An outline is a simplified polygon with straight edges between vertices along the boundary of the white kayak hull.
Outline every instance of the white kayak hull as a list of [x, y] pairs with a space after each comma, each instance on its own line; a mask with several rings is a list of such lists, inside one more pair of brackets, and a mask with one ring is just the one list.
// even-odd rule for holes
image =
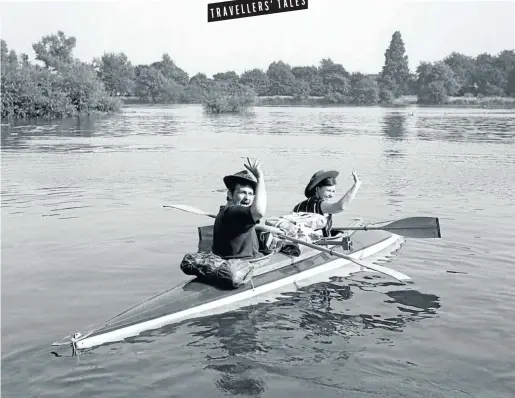
[[[327, 280], [333, 276], [347, 276], [365, 270], [351, 261], [315, 251], [310, 251], [297, 261], [281, 254], [291, 263], [256, 277], [240, 288], [228, 291], [219, 289], [196, 280], [188, 281], [173, 289], [157, 296], [127, 311], [94, 329], [62, 340], [52, 345], [61, 345], [68, 344], [79, 350], [124, 340], [142, 333], [186, 320], [228, 311], [259, 302], [268, 301], [271, 295], [296, 290], [300, 286]], [[353, 234], [354, 249], [344, 253], [367, 264], [386, 260], [405, 242], [403, 237], [377, 230], [376, 232], [358, 232]], [[374, 264], [376, 268], [383, 269], [388, 273], [389, 268]]]

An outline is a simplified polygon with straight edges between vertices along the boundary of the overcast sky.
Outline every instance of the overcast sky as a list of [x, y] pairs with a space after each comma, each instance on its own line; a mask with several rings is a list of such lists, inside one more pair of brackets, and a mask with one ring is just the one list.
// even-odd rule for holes
[[495, 54], [505, 49], [515, 49], [515, 1], [443, 1], [415, 0], [407, 1], [385, 0], [372, 1], [358, 0], [309, 0], [309, 9], [286, 13], [207, 23], [207, 4], [215, 0], [117, 1], [21, 1], [0, 3], [1, 35], [11, 49], [28, 54], [33, 59], [32, 43], [39, 41], [41, 37], [62, 30], [78, 40], [74, 55], [87, 62], [105, 52], [125, 52], [133, 64], [157, 62], [166, 51], [178, 65], [191, 75], [201, 71], [209, 76], [214, 73], [233, 70], [239, 73], [256, 67], [266, 70], [272, 61], [282, 60], [293, 66], [304, 65], [317, 65], [322, 58], [330, 58], [344, 66], [349, 72], [378, 73], [384, 62], [384, 53], [395, 30], [399, 30], [405, 43], [411, 70], [415, 69], [419, 62], [439, 60], [454, 51], [474, 56], [483, 52]]

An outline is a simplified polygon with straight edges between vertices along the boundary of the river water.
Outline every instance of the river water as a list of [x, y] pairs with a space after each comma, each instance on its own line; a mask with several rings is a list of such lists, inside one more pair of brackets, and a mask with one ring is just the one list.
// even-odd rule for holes
[[[511, 397], [515, 395], [515, 224], [515, 113], [511, 110], [432, 108], [258, 108], [243, 116], [208, 116], [197, 106], [129, 106], [120, 115], [60, 122], [2, 126], [2, 230], [2, 397], [202, 397]], [[416, 283], [405, 286], [384, 278], [370, 280], [352, 277], [306, 287], [273, 303], [169, 326], [123, 342], [98, 347], [74, 358], [67, 349], [56, 356], [49, 344], [89, 325], [96, 324], [188, 278], [177, 266], [185, 252], [197, 250], [197, 226], [209, 223], [204, 217], [162, 208], [167, 203], [183, 203], [214, 212], [225, 199], [222, 176], [242, 169], [245, 156], [262, 160], [269, 197], [268, 216], [285, 214], [302, 198], [304, 187], [315, 170], [333, 168], [340, 171], [337, 195], [352, 186], [351, 170], [355, 167], [364, 184], [347, 212], [335, 216], [335, 225], [360, 216], [372, 221], [390, 220], [417, 215], [439, 216], [443, 239], [408, 240], [389, 266], [410, 275]]]

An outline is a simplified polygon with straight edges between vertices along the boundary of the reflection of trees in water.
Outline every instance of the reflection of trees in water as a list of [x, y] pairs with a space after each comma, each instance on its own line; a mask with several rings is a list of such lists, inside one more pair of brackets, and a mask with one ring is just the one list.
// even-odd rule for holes
[[385, 136], [390, 139], [397, 140], [402, 140], [406, 138], [407, 132], [405, 125], [406, 117], [403, 113], [387, 113], [384, 117], [382, 130]]
[[[22, 148], [32, 140], [35, 139], [47, 138], [74, 137], [89, 138], [94, 135], [98, 117], [93, 115], [92, 116], [78, 117], [61, 119], [58, 121], [53, 120], [35, 119], [21, 120], [7, 126], [2, 126], [1, 143], [3, 148], [10, 149], [17, 149]], [[59, 145], [55, 143], [47, 145], [38, 145], [38, 150], [51, 152], [65, 149], [69, 150], [90, 148], [90, 144], [73, 144]]]
[[[258, 127], [266, 127], [269, 121], [259, 119], [254, 110], [249, 109], [244, 112], [236, 114], [220, 114], [214, 113], [202, 114], [203, 117], [200, 122], [202, 127], [210, 131], [214, 131], [217, 133], [231, 133], [236, 131], [243, 134], [261, 134], [265, 131]], [[280, 132], [281, 118], [275, 122], [273, 128], [277, 127]]]
[[515, 124], [514, 119], [511, 114], [502, 115], [495, 115], [483, 117], [472, 114], [457, 114], [445, 113], [418, 117], [416, 122], [417, 138], [421, 140], [434, 141], [463, 142], [490, 143], [503, 143], [510, 144], [515, 142]]
[[[193, 334], [198, 338], [194, 346], [221, 348], [227, 355], [214, 358], [208, 356], [206, 369], [215, 370], [221, 374], [215, 385], [226, 394], [259, 396], [265, 391], [266, 385], [264, 380], [255, 374], [259, 372], [281, 373], [287, 372], [286, 368], [311, 362], [340, 364], [347, 361], [353, 354], [353, 347], [346, 345], [356, 336], [362, 336], [365, 329], [382, 329], [392, 332], [401, 332], [407, 323], [418, 321], [434, 316], [440, 307], [438, 296], [411, 290], [389, 290], [403, 285], [391, 283], [354, 282], [350, 284], [338, 283], [338, 278], [334, 278], [333, 282], [317, 284], [280, 298], [274, 304], [261, 304], [246, 310], [201, 319], [190, 324], [200, 330]], [[378, 288], [387, 289], [384, 303], [396, 305], [394, 316], [343, 313], [334, 307], [350, 307], [345, 302], [353, 298], [356, 290], [377, 292]], [[252, 356], [267, 353], [267, 361], [255, 361]], [[284, 353], [290, 354], [285, 358]]]
[[[402, 113], [389, 113], [384, 116], [383, 121], [383, 125], [382, 130], [383, 134], [387, 137], [388, 141], [403, 141], [407, 135], [407, 131], [405, 125], [406, 120], [406, 116]], [[393, 148], [388, 145], [389, 148], [384, 151], [387, 158], [392, 158], [403, 157], [404, 153], [400, 150], [398, 146], [394, 144]]]
[[[227, 357], [210, 360], [206, 368], [220, 372], [221, 376], [216, 385], [221, 391], [234, 395], [260, 396], [265, 390], [264, 382], [251, 374], [254, 368], [249, 360], [244, 360], [244, 355], [268, 350], [262, 347], [257, 335], [256, 318], [247, 311], [237, 311], [200, 320], [194, 323], [205, 329], [194, 334], [203, 341], [213, 337], [218, 340], [223, 350], [227, 352]], [[206, 325], [210, 328], [205, 330]]]
[[391, 163], [391, 169], [389, 165], [384, 184], [385, 189], [384, 193], [388, 196], [388, 201], [390, 206], [397, 207], [399, 212], [403, 202], [402, 197], [406, 196], [403, 193], [406, 182], [403, 178], [406, 172], [405, 161], [405, 151], [407, 144], [405, 141], [407, 134], [407, 130], [405, 126], [406, 122], [406, 114], [396, 112], [385, 114], [383, 121], [383, 134], [388, 138], [384, 143], [385, 146], [384, 151], [387, 163]]
[[[119, 142], [110, 141], [107, 145], [105, 140], [94, 140], [100, 137], [125, 137], [129, 135], [139, 135], [143, 136], [156, 135], [173, 135], [178, 132], [179, 126], [173, 115], [166, 115], [156, 114], [154, 118], [134, 116], [129, 113], [123, 117], [119, 115], [95, 115], [66, 118], [58, 121], [38, 120], [17, 121], [14, 125], [2, 126], [2, 146], [7, 149], [22, 149], [26, 146], [34, 151], [45, 152], [65, 152], [72, 151], [91, 152], [96, 149], [111, 149], [119, 146]], [[65, 141], [60, 138], [67, 138]]]

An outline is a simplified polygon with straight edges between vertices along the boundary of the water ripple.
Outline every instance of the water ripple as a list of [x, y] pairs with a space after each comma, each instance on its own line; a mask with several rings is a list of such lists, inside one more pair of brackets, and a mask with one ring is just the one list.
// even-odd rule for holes
[[[245, 115], [207, 116], [196, 106], [130, 106], [119, 115], [48, 123], [28, 121], [2, 127], [2, 391], [4, 395], [61, 397], [78, 396], [242, 396], [393, 397], [506, 397], [514, 395], [515, 363], [510, 349], [513, 345], [515, 267], [513, 212], [515, 205], [514, 113], [504, 110], [414, 107], [402, 108], [257, 108]], [[247, 156], [261, 158], [266, 175], [270, 215], [282, 214], [303, 198], [303, 188], [315, 170], [328, 167], [339, 170], [337, 196], [352, 186], [351, 170], [356, 168], [364, 183], [350, 209], [334, 218], [341, 225], [357, 215], [373, 222], [417, 215], [439, 216], [442, 230], [442, 240], [409, 240], [387, 265], [411, 275], [416, 284], [406, 286], [367, 274], [336, 278], [279, 296], [277, 301], [173, 325], [85, 352], [78, 358], [72, 358], [68, 349], [51, 355], [48, 344], [82, 326], [99, 322], [185, 279], [178, 266], [185, 252], [196, 250], [197, 227], [210, 222], [199, 216], [163, 210], [162, 204], [178, 202], [213, 211], [226, 199], [222, 176], [239, 169]]]

